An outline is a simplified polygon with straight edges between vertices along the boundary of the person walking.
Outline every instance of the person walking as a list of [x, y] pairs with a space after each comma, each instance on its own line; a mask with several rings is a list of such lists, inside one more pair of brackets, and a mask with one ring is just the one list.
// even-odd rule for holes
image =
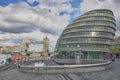
[[20, 67], [21, 65], [22, 64], [18, 63], [18, 68], [20, 71]]

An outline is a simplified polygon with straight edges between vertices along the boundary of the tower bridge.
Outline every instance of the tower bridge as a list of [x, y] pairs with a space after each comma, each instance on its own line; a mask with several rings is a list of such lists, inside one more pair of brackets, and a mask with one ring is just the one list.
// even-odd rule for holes
[[48, 56], [49, 48], [49, 38], [46, 36], [47, 37], [43, 38], [43, 41], [36, 41], [30, 42], [26, 36], [23, 40], [22, 47], [24, 48], [22, 48], [24, 52], [27, 52], [29, 48], [30, 44], [35, 44], [33, 45], [38, 44], [43, 44], [43, 47], [42, 56]]
[[[13, 54], [16, 53], [20, 53], [24, 55], [26, 55], [27, 52], [31, 52], [28, 50], [30, 49], [30, 45], [33, 44], [33, 45], [42, 44], [43, 45], [42, 50], [42, 56], [48, 56], [49, 48], [49, 38], [46, 36], [47, 37], [43, 38], [43, 41], [29, 41], [29, 39], [27, 37], [23, 38], [22, 43], [21, 41], [21, 45], [5, 46], [5, 48], [4, 46], [2, 52], [5, 53], [9, 53]], [[31, 51], [32, 51], [32, 50], [31, 49]]]

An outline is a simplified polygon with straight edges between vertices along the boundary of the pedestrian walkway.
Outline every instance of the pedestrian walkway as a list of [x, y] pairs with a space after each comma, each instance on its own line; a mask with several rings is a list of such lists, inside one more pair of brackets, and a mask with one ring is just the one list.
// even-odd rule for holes
[[[82, 73], [78, 73], [72, 76], [73, 78], [74, 76], [76, 80], [119, 80], [120, 78], [120, 59], [118, 59], [114, 62], [112, 62], [112, 68], [108, 70], [96, 72]], [[0, 71], [0, 80], [58, 80], [58, 78], [59, 78], [59, 74], [36, 74], [24, 73], [20, 72], [17, 68], [13, 69], [9, 69], [5, 71]], [[61, 80], [63, 79], [59, 79], [60, 80]]]

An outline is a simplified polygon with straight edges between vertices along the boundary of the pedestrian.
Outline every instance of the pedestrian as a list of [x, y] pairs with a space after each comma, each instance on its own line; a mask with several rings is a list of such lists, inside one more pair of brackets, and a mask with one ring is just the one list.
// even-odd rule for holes
[[111, 60], [114, 62], [114, 58], [112, 56]]
[[112, 59], [113, 63], [115, 60], [115, 56], [113, 54]]
[[11, 63], [12, 61], [12, 59], [10, 58], [8, 58], [8, 62]]
[[19, 71], [20, 69], [21, 64], [19, 62], [18, 67]]

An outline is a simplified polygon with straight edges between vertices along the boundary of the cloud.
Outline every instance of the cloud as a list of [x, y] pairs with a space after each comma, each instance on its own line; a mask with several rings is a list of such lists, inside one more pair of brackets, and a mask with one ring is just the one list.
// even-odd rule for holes
[[[1, 19], [0, 17], [1, 22], [0, 27], [4, 27], [4, 32], [7, 28], [9, 29], [5, 31], [7, 31], [10, 29], [8, 28], [13, 28], [13, 30], [17, 28], [19, 28], [19, 29], [24, 27], [26, 29], [29, 25], [30, 27], [30, 28], [34, 27], [34, 28], [38, 29], [43, 32], [47, 33], [47, 32], [51, 34], [59, 34], [57, 33], [63, 29], [61, 28], [63, 28], [68, 24], [69, 16], [68, 14], [61, 16], [59, 14], [60, 12], [65, 11], [70, 12], [71, 8], [71, 6], [66, 4], [60, 4], [55, 6], [47, 6], [47, 3], [46, 5], [44, 1], [43, 5], [41, 1], [41, 5], [40, 5], [36, 7], [30, 7], [27, 3], [23, 2], [20, 2], [22, 3], [16, 5], [14, 4], [10, 4], [9, 6], [5, 7], [0, 7], [0, 11], [1, 15], [0, 13]], [[48, 11], [48, 7], [52, 11], [50, 12]], [[31, 29], [29, 31], [33, 31]], [[11, 32], [11, 31], [12, 30], [8, 31]], [[23, 30], [25, 31], [27, 30]], [[52, 27], [54, 28], [51, 28]]]
[[[43, 0], [29, 0], [27, 1], [31, 4], [35, 2], [33, 1], [36, 1], [40, 3], [39, 5], [32, 7], [26, 2], [23, 2], [23, 1], [16, 4], [9, 3], [11, 4], [7, 5], [9, 6], [3, 7], [0, 6], [0, 41], [1, 39], [0, 45], [12, 45], [20, 43], [23, 37], [27, 36], [29, 39], [38, 40], [38, 41], [43, 39], [43, 37], [48, 36], [52, 42], [51, 42], [50, 46], [54, 47], [56, 41], [59, 35], [69, 22], [70, 16], [70, 14], [74, 9], [71, 7], [70, 0], [58, 0], [60, 1], [54, 0], [49, 0], [51, 1]], [[60, 15], [61, 11], [62, 12], [65, 11], [69, 14]]]
[[[46, 34], [42, 32], [38, 31], [40, 30], [35, 30], [35, 31], [28, 33], [14, 34], [16, 33], [4, 33], [4, 35], [2, 34], [0, 34], [0, 45], [3, 46], [10, 46], [18, 44], [18, 45], [22, 45], [22, 41], [24, 37], [28, 37], [28, 39], [30, 43], [35, 42], [42, 42], [44, 37], [48, 36], [48, 37], [50, 40], [50, 47], [49, 45], [50, 51], [53, 51], [54, 49], [55, 44], [58, 37], [59, 36], [57, 36], [50, 34], [46, 33]], [[35, 48], [32, 49], [35, 49], [37, 51], [41, 51], [42, 49], [42, 46], [39, 46], [39, 43], [38, 45], [34, 45]], [[39, 49], [40, 47], [41, 49]]]
[[[83, 14], [88, 11], [95, 9], [102, 9], [100, 8], [107, 9], [111, 9], [114, 13], [116, 20], [117, 26], [117, 30], [116, 35], [120, 35], [119, 30], [120, 32], [120, 10], [118, 10], [120, 2], [119, 0], [88, 0], [78, 1], [80, 2], [79, 4], [81, 5], [77, 6], [75, 5], [77, 1], [74, 1], [74, 3], [71, 2], [71, 0], [27, 0], [27, 2], [22, 1], [16, 4], [9, 3], [11, 4], [7, 5], [9, 6], [3, 7], [0, 6], [0, 45], [15, 45], [13, 44], [19, 43], [20, 45], [21, 40], [26, 36], [32, 41], [42, 41], [43, 37], [47, 36], [46, 35], [50, 38], [51, 44], [50, 44], [52, 51], [58, 38], [62, 31], [69, 23], [70, 20], [70, 22], [72, 21], [78, 16]], [[39, 4], [33, 7], [28, 4], [28, 3], [33, 4], [35, 1], [39, 3]], [[61, 16], [61, 13], [65, 13], [63, 14]]]
[[101, 0], [103, 1], [99, 0], [83, 0], [83, 1], [80, 5], [80, 10], [82, 14], [88, 11], [96, 9], [109, 9], [113, 11], [116, 19], [116, 25], [117, 23], [116, 27], [116, 31], [117, 29], [116, 34], [117, 36], [120, 35], [120, 10], [118, 8], [120, 7], [119, 3], [120, 5], [120, 1], [118, 0]]

